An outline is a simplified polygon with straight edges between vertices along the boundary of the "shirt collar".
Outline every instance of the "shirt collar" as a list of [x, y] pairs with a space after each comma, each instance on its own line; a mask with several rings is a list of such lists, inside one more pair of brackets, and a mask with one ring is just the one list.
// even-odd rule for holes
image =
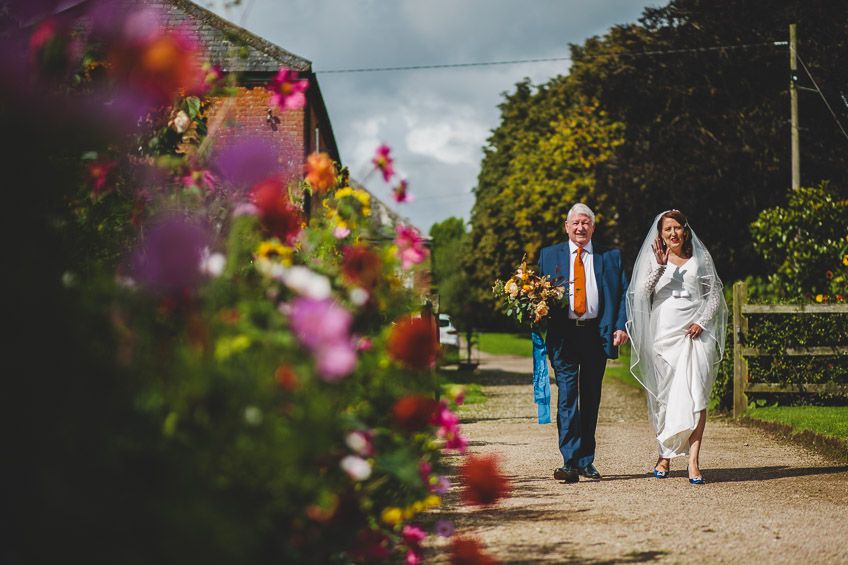
[[[574, 242], [569, 239], [568, 244], [569, 242], [569, 251], [571, 255], [575, 254], [578, 247]], [[591, 239], [583, 248], [585, 252], [589, 254], [593, 254], [593, 245]]]

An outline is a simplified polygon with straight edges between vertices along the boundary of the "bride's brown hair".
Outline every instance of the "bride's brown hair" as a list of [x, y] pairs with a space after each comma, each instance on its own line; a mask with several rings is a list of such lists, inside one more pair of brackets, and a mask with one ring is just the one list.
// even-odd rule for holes
[[657, 227], [658, 236], [662, 236], [662, 225], [665, 218], [673, 219], [683, 226], [683, 236], [682, 251], [686, 257], [692, 257], [692, 252], [691, 231], [689, 227], [687, 219], [683, 213], [678, 210], [671, 210], [662, 214], [658, 220]]

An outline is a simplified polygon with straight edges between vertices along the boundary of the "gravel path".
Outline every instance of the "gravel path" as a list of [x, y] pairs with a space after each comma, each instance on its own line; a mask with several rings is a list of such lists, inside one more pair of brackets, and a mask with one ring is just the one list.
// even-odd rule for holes
[[[499, 453], [504, 473], [511, 479], [512, 496], [489, 508], [461, 506], [457, 494], [450, 495], [443, 510], [459, 530], [474, 532], [487, 548], [487, 553], [504, 564], [567, 563], [596, 564], [629, 563], [848, 563], [848, 466], [830, 461], [796, 446], [779, 442], [760, 431], [738, 425], [730, 419], [708, 418], [700, 464], [707, 485], [689, 485], [683, 458], [673, 460], [670, 477], [659, 481], [650, 474], [658, 453], [648, 423], [643, 393], [612, 378], [605, 379], [597, 433], [598, 445], [595, 464], [604, 479], [567, 484], [552, 479], [552, 470], [562, 463], [556, 443], [556, 424], [538, 425], [532, 397], [532, 361], [527, 358], [481, 355], [481, 381], [489, 400], [484, 404], [467, 406], [462, 413], [462, 429], [470, 441], [470, 453]], [[446, 563], [446, 552], [441, 551], [432, 562]], [[554, 413], [557, 392], [552, 383]]]

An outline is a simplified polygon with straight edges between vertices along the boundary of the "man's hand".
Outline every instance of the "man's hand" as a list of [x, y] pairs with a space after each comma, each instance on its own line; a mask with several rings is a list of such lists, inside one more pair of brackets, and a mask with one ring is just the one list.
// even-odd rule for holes
[[628, 336], [626, 332], [621, 330], [614, 331], [613, 342], [613, 347], [617, 347], [628, 342]]

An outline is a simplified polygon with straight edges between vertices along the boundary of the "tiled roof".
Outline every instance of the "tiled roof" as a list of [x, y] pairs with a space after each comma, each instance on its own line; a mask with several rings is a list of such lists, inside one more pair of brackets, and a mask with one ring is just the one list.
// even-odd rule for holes
[[[204, 43], [211, 62], [221, 64], [224, 71], [235, 71], [265, 73], [274, 73], [283, 65], [299, 71], [311, 70], [311, 62], [283, 49], [251, 33], [189, 0], [164, 0], [160, 2], [153, 1], [148, 3], [161, 5], [166, 11], [169, 25], [179, 25], [185, 22], [179, 12], [186, 14], [197, 20], [200, 24], [193, 30]], [[233, 57], [241, 45], [247, 45], [246, 57]]]

